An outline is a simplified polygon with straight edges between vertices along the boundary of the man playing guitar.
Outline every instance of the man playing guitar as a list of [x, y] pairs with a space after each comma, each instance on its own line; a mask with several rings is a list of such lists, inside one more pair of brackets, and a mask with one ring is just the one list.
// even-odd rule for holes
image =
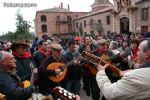
[[[57, 68], [53, 70], [47, 69], [48, 65], [53, 63], [56, 62], [54, 63], [59, 62], [61, 62], [60, 58], [62, 47], [60, 44], [56, 43], [52, 43], [51, 46], [51, 55], [50, 55], [46, 58], [38, 69], [39, 75], [39, 92], [45, 95], [46, 94], [51, 94], [51, 92], [53, 96], [52, 90], [53, 88], [59, 85], [62, 85], [60, 86], [64, 87], [65, 83], [63, 79], [60, 83], [58, 81], [58, 83], [53, 81], [49, 79], [49, 76], [56, 76], [57, 78], [57, 74], [58, 76], [61, 72], [61, 69], [59, 68]], [[54, 94], [54, 98], [55, 100], [55, 96]]]

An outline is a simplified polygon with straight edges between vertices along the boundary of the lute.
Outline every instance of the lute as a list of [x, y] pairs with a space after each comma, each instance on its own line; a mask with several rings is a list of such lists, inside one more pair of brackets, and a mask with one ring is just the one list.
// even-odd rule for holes
[[[104, 61], [106, 60], [101, 59], [101, 57], [96, 56], [92, 54], [85, 51], [83, 51], [82, 56], [83, 56], [85, 60], [90, 61], [88, 62], [92, 63], [96, 65], [99, 65], [100, 64], [104, 66], [104, 65], [109, 64], [108, 68], [112, 70], [114, 73], [120, 77], [123, 76], [123, 71], [122, 71], [108, 62]], [[93, 65], [93, 67], [94, 67], [94, 66]]]

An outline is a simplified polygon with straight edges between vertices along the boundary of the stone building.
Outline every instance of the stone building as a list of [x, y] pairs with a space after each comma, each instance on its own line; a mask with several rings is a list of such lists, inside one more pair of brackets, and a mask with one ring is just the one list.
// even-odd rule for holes
[[47, 10], [37, 11], [35, 21], [35, 25], [36, 33], [40, 36], [46, 34], [50, 35], [63, 34], [85, 35], [87, 35], [85, 34], [96, 35], [100, 35], [105, 34], [110, 32], [123, 33], [133, 32], [135, 33], [142, 32], [146, 32], [150, 31], [150, 0], [113, 0], [115, 4], [111, 4], [109, 0], [95, 0], [93, 4], [91, 6], [92, 11], [88, 12], [72, 12], [69, 10], [69, 6], [68, 5], [68, 9], [64, 9], [62, 2], [60, 7], [48, 9]]
[[150, 5], [150, 0], [114, 0], [114, 5], [113, 5], [108, 1], [110, 0], [95, 0], [94, 4], [91, 6], [92, 10], [93, 11], [86, 15], [84, 15], [74, 19], [75, 30], [76, 32], [77, 33], [81, 35], [87, 34], [102, 35], [102, 33], [114, 32], [119, 33], [125, 33], [132, 32], [136, 33], [141, 32], [146, 32], [150, 31], [150, 9], [149, 11]]
[[42, 35], [49, 35], [47, 36], [56, 35], [65, 35], [72, 34], [76, 31], [74, 31], [74, 26], [72, 21], [73, 19], [79, 17], [77, 16], [81, 16], [86, 14], [89, 12], [72, 12], [71, 13], [70, 8], [68, 4], [68, 9], [63, 8], [63, 3], [61, 3], [60, 7], [56, 7], [52, 8], [39, 11], [36, 12], [35, 21], [35, 30], [38, 37], [42, 37]]
[[74, 19], [75, 30], [77, 34], [82, 35], [90, 34], [93, 35], [101, 35], [102, 33], [111, 32], [113, 29], [113, 22], [112, 24], [113, 17], [112, 13], [111, 13], [113, 9], [113, 4], [110, 3], [109, 0], [95, 0], [94, 4], [91, 6], [92, 10], [89, 14], [84, 15]]

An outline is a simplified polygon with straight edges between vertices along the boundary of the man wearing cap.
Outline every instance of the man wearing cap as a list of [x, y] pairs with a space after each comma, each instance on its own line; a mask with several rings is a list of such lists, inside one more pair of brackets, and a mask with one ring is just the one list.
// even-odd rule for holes
[[[60, 57], [61, 55], [62, 46], [60, 44], [56, 43], [52, 43], [51, 46], [51, 55], [48, 56], [42, 63], [38, 69], [39, 75], [39, 89], [40, 93], [45, 94], [51, 93], [53, 88], [59, 85], [64, 86], [64, 80], [59, 83], [54, 82], [47, 77], [51, 76], [55, 76], [59, 74], [60, 72], [61, 74], [61, 70], [59, 68], [54, 70], [49, 70], [47, 69], [48, 65], [53, 63], [60, 62], [58, 63], [62, 62]], [[54, 97], [55, 99], [55, 96]]]
[[16, 66], [17, 73], [20, 77], [22, 81], [29, 80], [31, 76], [32, 70], [32, 69], [36, 67], [35, 63], [29, 51], [28, 52], [29, 44], [27, 44], [24, 40], [20, 40], [15, 42], [14, 42], [11, 47], [12, 51], [12, 53], [14, 56], [16, 60], [16, 62], [17, 68]]

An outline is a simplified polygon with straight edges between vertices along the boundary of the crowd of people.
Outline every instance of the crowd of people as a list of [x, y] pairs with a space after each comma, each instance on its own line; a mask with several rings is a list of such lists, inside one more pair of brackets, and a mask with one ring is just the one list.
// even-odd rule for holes
[[87, 96], [92, 96], [93, 100], [145, 100], [150, 100], [150, 79], [149, 81], [150, 72], [150, 32], [146, 33], [135, 34], [133, 33], [126, 35], [118, 34], [108, 34], [104, 36], [95, 37], [91, 37], [90, 35], [74, 37], [72, 36], [68, 36], [64, 38], [43, 36], [42, 39], [36, 38], [31, 41], [23, 40], [13, 41], [0, 41], [0, 93], [5, 94], [8, 100], [26, 100], [30, 98], [36, 98], [34, 93], [40, 94], [40, 99], [45, 96], [49, 97], [50, 96], [55, 100], [62, 97], [54, 92], [53, 89], [58, 86], [62, 87], [68, 91], [76, 95], [76, 100], [80, 100], [80, 96], [81, 82], [83, 83], [83, 88], [85, 91]]

